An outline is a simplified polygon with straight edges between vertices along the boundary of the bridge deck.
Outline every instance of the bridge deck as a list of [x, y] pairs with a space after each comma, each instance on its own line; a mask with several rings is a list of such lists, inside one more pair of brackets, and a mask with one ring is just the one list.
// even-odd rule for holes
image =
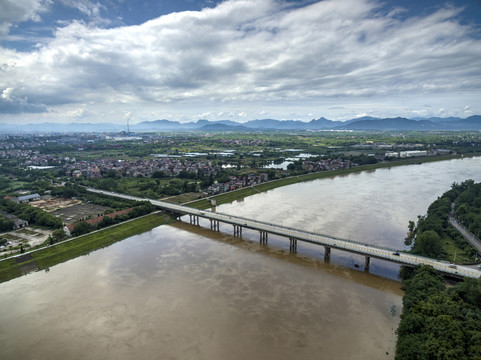
[[415, 266], [423, 264], [431, 266], [440, 272], [453, 276], [477, 278], [481, 276], [481, 271], [477, 269], [458, 265], [454, 265], [433, 259], [401, 252], [396, 250], [349, 240], [287, 227], [275, 224], [207, 210], [200, 210], [181, 205], [174, 204], [162, 201], [140, 198], [122, 194], [95, 189], [87, 188], [88, 191], [138, 201], [149, 201], [156, 207], [182, 214], [195, 216], [269, 233], [295, 239], [301, 241], [326, 247], [339, 249], [366, 256], [393, 262], [410, 266]]

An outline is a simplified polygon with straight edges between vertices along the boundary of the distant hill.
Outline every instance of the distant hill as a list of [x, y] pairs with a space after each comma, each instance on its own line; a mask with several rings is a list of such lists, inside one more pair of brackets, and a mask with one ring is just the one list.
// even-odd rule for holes
[[177, 130], [179, 126], [179, 123], [175, 121], [165, 120], [167, 119], [164, 119], [160, 120], [150, 121], [146, 121], [130, 126], [131, 130], [138, 131], [151, 131], [156, 130], [160, 131], [165, 130]]
[[379, 119], [365, 120], [367, 119], [361, 120], [353, 121], [343, 127], [344, 129], [357, 130], [432, 130], [436, 129], [436, 124], [427, 120], [412, 120], [398, 117], [398, 118]]
[[238, 124], [236, 123], [237, 125], [234, 126], [221, 123], [213, 123], [215, 124], [210, 123], [212, 124], [206, 124], [197, 130], [204, 131], [252, 131], [246, 127]]
[[[357, 118], [342, 122], [329, 120], [322, 117], [308, 122], [297, 120], [258, 119], [241, 123], [229, 120], [212, 121], [201, 119], [194, 122], [182, 123], [165, 119], [143, 122], [130, 125], [130, 131], [134, 132], [165, 131], [232, 131], [275, 130], [279, 131], [306, 130], [316, 131], [323, 130], [412, 130], [419, 131], [442, 130], [481, 130], [481, 115], [475, 115], [464, 119], [451, 117], [447, 118], [425, 118], [409, 119], [400, 117], [394, 118], [383, 118], [365, 117]], [[125, 124], [103, 123], [73, 123], [67, 124], [47, 123], [20, 125], [10, 124], [0, 124], [0, 132], [7, 133], [38, 132], [119, 132], [128, 130]]]
[[458, 129], [460, 128], [466, 130], [481, 130], [481, 115], [475, 115], [464, 119], [460, 119], [456, 122], [452, 121], [453, 122], [443, 123], [444, 124], [449, 125], [453, 125], [453, 129]]
[[352, 120], [341, 128], [353, 130], [414, 130], [418, 131], [441, 130], [481, 130], [481, 115], [476, 115], [465, 119], [451, 117], [445, 119], [439, 118], [423, 119], [415, 120], [403, 118], [371, 119], [373, 120], [364, 119]]

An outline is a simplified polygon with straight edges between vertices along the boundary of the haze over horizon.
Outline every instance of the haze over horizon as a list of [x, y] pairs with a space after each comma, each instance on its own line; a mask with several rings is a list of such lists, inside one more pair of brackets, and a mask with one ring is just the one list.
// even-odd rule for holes
[[160, 119], [188, 122], [200, 119], [244, 121], [266, 118], [308, 121], [322, 117], [334, 120], [346, 120], [361, 116], [418, 118], [423, 117], [468, 117], [481, 112], [481, 2], [477, 0], [440, 2], [432, 0], [383, 2], [376, 0], [194, 0], [164, 1], [142, 0], [119, 2], [108, 0], [4, 0], [0, 4], [0, 123], [24, 124], [49, 122], [76, 123], [88, 122], [135, 123]]

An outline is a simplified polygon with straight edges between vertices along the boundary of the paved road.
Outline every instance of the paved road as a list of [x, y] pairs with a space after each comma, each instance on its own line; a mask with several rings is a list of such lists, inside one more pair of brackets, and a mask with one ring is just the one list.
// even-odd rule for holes
[[401, 252], [394, 249], [385, 248], [325, 235], [292, 228], [270, 223], [207, 210], [202, 210], [151, 199], [145, 199], [91, 188], [87, 188], [88, 191], [131, 200], [142, 201], [150, 201], [153, 205], [163, 209], [172, 211], [177, 213], [196, 216], [212, 220], [217, 220], [226, 223], [282, 236], [292, 238], [309, 243], [338, 249], [385, 260], [401, 264], [416, 266], [422, 264], [430, 265], [440, 272], [454, 276], [476, 278], [481, 277], [481, 271], [478, 269], [457, 265], [455, 265], [433, 259]]
[[457, 221], [457, 219], [450, 215], [449, 220], [449, 221], [463, 236], [472, 246], [476, 248], [479, 253], [481, 253], [481, 241], [473, 234], [470, 231]]

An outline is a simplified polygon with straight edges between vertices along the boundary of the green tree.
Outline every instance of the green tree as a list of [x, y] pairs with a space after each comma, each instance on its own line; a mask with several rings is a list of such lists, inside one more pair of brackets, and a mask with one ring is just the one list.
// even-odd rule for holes
[[10, 219], [2, 218], [4, 217], [0, 216], [0, 231], [2, 232], [7, 231], [11, 231], [14, 227], [14, 221]]
[[414, 253], [424, 256], [431, 257], [438, 257], [442, 254], [443, 250], [441, 239], [437, 232], [433, 230], [429, 230], [421, 233], [416, 237], [415, 243], [413, 249]]
[[152, 175], [152, 177], [157, 179], [165, 177], [165, 175], [163, 171], [154, 171]]
[[112, 217], [110, 216], [104, 216], [98, 225], [99, 228], [107, 227], [108, 226], [113, 225], [118, 222]]
[[77, 223], [72, 233], [73, 236], [79, 236], [87, 233], [91, 231], [92, 229], [92, 228], [88, 223], [84, 221], [79, 221], [81, 222]]
[[413, 241], [416, 234], [416, 226], [415, 222], [410, 220], [409, 222], [408, 229], [408, 233], [406, 238], [405, 239], [405, 245], [407, 246], [411, 246]]
[[63, 229], [59, 228], [59, 229], [54, 230], [51, 235], [54, 242], [56, 242], [64, 240], [66, 237], [65, 233]]

